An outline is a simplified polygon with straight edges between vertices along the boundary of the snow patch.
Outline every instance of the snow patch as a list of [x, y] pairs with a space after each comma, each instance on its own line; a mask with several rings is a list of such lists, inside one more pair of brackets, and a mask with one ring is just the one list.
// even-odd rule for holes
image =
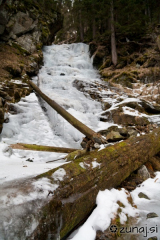
[[66, 174], [66, 172], [63, 168], [59, 168], [59, 169], [55, 171], [52, 175], [52, 178], [57, 181], [57, 180], [62, 181], [63, 181]]
[[[127, 218], [127, 214], [129, 216], [135, 217], [138, 216], [138, 211], [136, 208], [132, 207], [127, 198], [128, 196], [128, 192], [123, 189], [120, 190], [112, 189], [111, 190], [99, 191], [96, 201], [97, 205], [96, 209], [95, 209], [87, 220], [79, 230], [76, 235], [72, 238], [70, 239], [75, 240], [94, 240], [96, 236], [96, 231], [99, 230], [103, 231], [107, 229], [111, 223], [111, 219], [114, 218], [117, 212], [118, 208], [121, 208], [121, 212], [119, 215], [121, 223], [125, 222]], [[120, 207], [117, 202], [120, 201], [124, 206], [125, 207]]]
[[101, 164], [95, 161], [92, 161], [92, 168], [100, 167]]

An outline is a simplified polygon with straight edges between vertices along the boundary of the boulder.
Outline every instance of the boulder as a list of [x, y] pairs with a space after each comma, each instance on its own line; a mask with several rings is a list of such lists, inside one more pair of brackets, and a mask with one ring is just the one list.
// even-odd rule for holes
[[31, 36], [33, 35], [28, 34], [24, 35], [20, 37], [17, 39], [16, 38], [17, 43], [30, 53], [32, 53], [36, 51], [36, 42], [35, 44], [33, 37]]
[[139, 177], [141, 177], [144, 181], [149, 178], [150, 178], [150, 174], [147, 169], [145, 165], [143, 165], [139, 168], [138, 173]]
[[107, 134], [106, 139], [108, 142], [113, 142], [123, 140], [124, 138], [120, 133], [115, 131], [111, 131], [111, 132]]
[[127, 126], [140, 125], [145, 126], [149, 124], [149, 122], [147, 118], [145, 117], [134, 116], [132, 115], [126, 114], [122, 112], [114, 111], [111, 116], [112, 116], [112, 118], [115, 124], [124, 125], [122, 126]]
[[22, 12], [18, 12], [13, 18], [11, 18], [6, 27], [7, 27], [6, 30], [8, 30], [8, 28], [12, 28], [12, 30], [13, 34], [17, 35], [21, 35], [24, 34], [29, 31], [33, 30], [33, 29], [36, 25], [37, 24], [37, 20], [36, 22], [35, 20], [36, 24], [34, 22], [33, 24], [33, 19], [29, 17], [26, 13]]

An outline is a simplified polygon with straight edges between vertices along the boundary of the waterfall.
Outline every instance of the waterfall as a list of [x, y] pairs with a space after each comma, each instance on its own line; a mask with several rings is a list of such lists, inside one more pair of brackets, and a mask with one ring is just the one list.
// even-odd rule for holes
[[[91, 60], [89, 56], [89, 46], [82, 43], [76, 44], [68, 44], [47, 46], [43, 48], [44, 62], [44, 66], [40, 69], [39, 76], [39, 80], [38, 84], [41, 90], [48, 96], [55, 101], [64, 108], [75, 117], [94, 130], [97, 131], [98, 127], [100, 127], [100, 123], [99, 119], [97, 115], [102, 111], [101, 103], [94, 101], [90, 97], [86, 97], [83, 92], [77, 90], [74, 86], [74, 81], [83, 81], [83, 84], [99, 82], [100, 80], [99, 76], [98, 71], [93, 68]], [[82, 134], [72, 126], [52, 109], [49, 105], [42, 101], [42, 105], [45, 107], [47, 115], [51, 124], [53, 130], [55, 134], [63, 137], [70, 146], [74, 147], [78, 147], [82, 139]]]

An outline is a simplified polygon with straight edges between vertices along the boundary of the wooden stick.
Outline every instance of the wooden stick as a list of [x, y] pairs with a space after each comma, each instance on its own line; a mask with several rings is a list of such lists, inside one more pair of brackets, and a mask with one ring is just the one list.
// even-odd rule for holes
[[47, 146], [32, 144], [16, 143], [18, 144], [14, 144], [10, 145], [11, 148], [16, 149], [26, 150], [39, 151], [55, 152], [64, 153], [70, 153], [75, 151], [79, 149], [66, 148], [58, 147], [51, 146]]

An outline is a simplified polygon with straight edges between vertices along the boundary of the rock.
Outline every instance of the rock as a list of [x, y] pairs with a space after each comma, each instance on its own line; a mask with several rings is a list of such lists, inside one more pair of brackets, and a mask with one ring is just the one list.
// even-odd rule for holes
[[111, 112], [111, 116], [115, 124], [119, 124], [119, 125], [123, 124], [123, 126], [141, 125], [144, 126], [148, 125], [149, 123], [148, 119], [145, 117], [134, 116], [132, 115], [126, 114], [122, 112], [114, 111], [112, 114]]
[[110, 108], [111, 106], [111, 104], [107, 102], [102, 102], [102, 108], [104, 111]]
[[153, 237], [151, 237], [146, 240], [157, 240], [159, 239], [155, 236]]
[[138, 132], [134, 129], [130, 127], [129, 129], [128, 127], [128, 133], [129, 137], [133, 136], [137, 136]]
[[12, 31], [14, 35], [21, 35], [26, 33], [27, 32], [31, 31], [35, 27], [37, 23], [37, 21], [35, 21], [36, 23], [33, 23], [33, 19], [29, 17], [26, 13], [22, 12], [19, 11], [16, 15], [13, 15], [15, 16], [11, 18], [7, 25], [7, 30], [9, 30], [8, 28], [11, 28], [12, 26]]
[[108, 128], [107, 129], [98, 131], [98, 133], [99, 133], [105, 137], [108, 135], [106, 134], [108, 134], [112, 131], [116, 131], [117, 132], [118, 131], [118, 127], [116, 126], [112, 126]]
[[95, 143], [94, 146], [95, 149], [99, 149], [100, 147], [101, 146], [97, 143]]
[[33, 40], [33, 37], [29, 34], [25, 34], [27, 35], [24, 35], [16, 39], [17, 43], [26, 50], [30, 53], [32, 53], [36, 51], [36, 44]]
[[155, 218], [159, 216], [155, 213], [153, 212], [147, 214], [147, 219], [150, 218]]
[[125, 127], [121, 128], [118, 128], [119, 133], [124, 137], [127, 137], [129, 135], [128, 132], [127, 128]]
[[150, 200], [150, 198], [145, 194], [141, 192], [138, 194], [139, 198], [144, 198]]
[[119, 132], [111, 131], [111, 132], [107, 134], [106, 139], [108, 142], [112, 142], [119, 141], [124, 139], [125, 138], [121, 135], [120, 134]]
[[159, 114], [160, 112], [160, 106], [158, 105], [154, 105], [144, 100], [142, 100], [139, 102], [139, 106], [140, 104], [141, 106], [147, 113], [152, 114]]
[[150, 179], [150, 174], [147, 169], [145, 165], [143, 165], [139, 168], [138, 173], [139, 177], [140, 177], [144, 180], [148, 179], [149, 177]]

